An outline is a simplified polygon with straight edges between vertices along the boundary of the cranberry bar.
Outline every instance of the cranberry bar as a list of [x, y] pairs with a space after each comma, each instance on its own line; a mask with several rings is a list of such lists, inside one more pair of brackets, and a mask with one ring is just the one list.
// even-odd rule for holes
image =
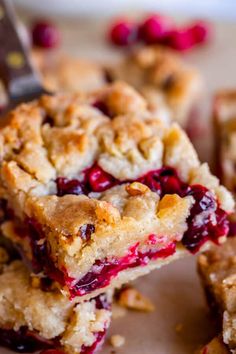
[[214, 315], [219, 323], [219, 327], [223, 334], [223, 341], [228, 348], [234, 353], [236, 349], [236, 237], [231, 237], [226, 243], [220, 247], [213, 247], [209, 250], [199, 256], [198, 265], [199, 271], [209, 305]]
[[[213, 111], [213, 115], [215, 131], [215, 149], [216, 165], [218, 174], [223, 184], [233, 193], [235, 198], [236, 188], [236, 177], [235, 173], [236, 157], [236, 90], [223, 90], [225, 91], [218, 92], [215, 97]], [[234, 213], [230, 218], [230, 233], [235, 235], [236, 231], [236, 214]]]
[[150, 46], [136, 50], [128, 55], [121, 63], [108, 70], [111, 79], [118, 79], [123, 80], [135, 87], [147, 100], [149, 108], [154, 112], [166, 112], [167, 117], [175, 120], [183, 126], [187, 128], [192, 118], [197, 112], [197, 105], [203, 85], [200, 74], [186, 63], [172, 50], [158, 46]]
[[216, 95], [214, 103], [214, 120], [216, 131], [216, 147], [217, 159], [220, 176], [223, 182], [232, 192], [236, 192], [236, 178], [235, 173], [236, 151], [236, 90], [229, 90], [220, 92]]
[[101, 295], [89, 301], [81, 303], [72, 302], [62, 295], [54, 283], [50, 279], [39, 276], [32, 275], [21, 260], [17, 260], [9, 261], [2, 247], [0, 253], [1, 274], [0, 275], [0, 345], [22, 353], [29, 353], [45, 349], [57, 349], [69, 354], [92, 354], [101, 346], [111, 319], [111, 293]]
[[4, 222], [1, 227], [3, 234], [13, 242], [32, 266], [35, 272], [42, 272], [59, 283], [72, 299], [78, 296], [81, 300], [96, 296], [109, 287], [113, 288], [138, 277], [183, 255], [196, 252], [208, 246], [210, 240], [218, 244], [225, 241], [228, 230], [227, 215], [232, 211], [234, 203], [230, 194], [209, 171], [207, 164], [201, 165], [194, 149], [186, 135], [177, 124], [166, 124], [145, 108], [147, 102], [128, 85], [118, 82], [91, 94], [44, 96], [40, 100], [20, 106], [8, 115], [8, 124], [0, 132], [0, 186], [1, 204]]

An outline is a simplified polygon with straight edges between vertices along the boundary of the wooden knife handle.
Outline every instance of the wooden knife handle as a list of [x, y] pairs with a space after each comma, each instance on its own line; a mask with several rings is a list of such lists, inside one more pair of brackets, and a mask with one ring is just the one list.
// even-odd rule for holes
[[29, 58], [28, 52], [21, 40], [16, 27], [16, 18], [11, 0], [0, 0], [0, 76], [3, 81], [9, 96], [9, 100], [24, 101], [24, 97], [34, 96], [35, 93], [43, 90], [38, 77], [34, 70]]

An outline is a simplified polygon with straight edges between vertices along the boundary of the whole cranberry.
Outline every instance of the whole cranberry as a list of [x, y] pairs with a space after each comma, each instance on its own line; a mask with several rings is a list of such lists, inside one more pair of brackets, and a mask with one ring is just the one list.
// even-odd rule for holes
[[171, 31], [165, 41], [165, 44], [176, 50], [181, 51], [185, 51], [191, 48], [195, 45], [195, 39], [193, 35], [193, 33], [190, 28], [186, 28], [182, 29], [178, 29]]
[[169, 33], [174, 27], [173, 23], [169, 18], [159, 15], [153, 15], [146, 18], [139, 28], [139, 38], [147, 44], [154, 44], [162, 41]]
[[32, 41], [34, 45], [40, 47], [48, 49], [57, 47], [59, 45], [60, 41], [60, 35], [57, 27], [53, 24], [49, 22], [37, 22], [33, 24], [32, 29]]
[[137, 29], [135, 24], [131, 22], [124, 20], [120, 20], [114, 23], [113, 23], [110, 29], [109, 34], [109, 40], [110, 40], [112, 44], [119, 46], [127, 46], [135, 42], [137, 38]]
[[109, 188], [113, 187], [117, 182], [114, 177], [109, 174], [102, 169], [101, 167], [96, 164], [87, 172], [88, 176], [88, 180], [90, 187], [93, 192], [100, 192], [104, 191]]
[[210, 24], [204, 21], [198, 21], [194, 23], [189, 27], [190, 32], [191, 32], [194, 39], [195, 44], [202, 43], [204, 43], [208, 41], [211, 35], [211, 29]]

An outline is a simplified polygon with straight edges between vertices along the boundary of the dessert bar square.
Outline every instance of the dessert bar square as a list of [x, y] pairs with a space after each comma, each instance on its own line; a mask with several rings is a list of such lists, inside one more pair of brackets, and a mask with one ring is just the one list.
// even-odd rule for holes
[[22, 105], [8, 115], [8, 123], [0, 132], [0, 192], [3, 220], [1, 228], [4, 235], [14, 243], [32, 265], [35, 272], [42, 272], [59, 283], [61, 287], [71, 298], [78, 297], [82, 300], [94, 297], [105, 290], [118, 286], [186, 254], [193, 253], [208, 247], [210, 240], [218, 244], [225, 241], [228, 230], [227, 216], [232, 211], [234, 203], [230, 194], [210, 172], [207, 164], [201, 165], [196, 153], [187, 136], [176, 123], [165, 123], [147, 109], [145, 100], [128, 85], [118, 81], [94, 93], [87, 94], [46, 96], [37, 101]]

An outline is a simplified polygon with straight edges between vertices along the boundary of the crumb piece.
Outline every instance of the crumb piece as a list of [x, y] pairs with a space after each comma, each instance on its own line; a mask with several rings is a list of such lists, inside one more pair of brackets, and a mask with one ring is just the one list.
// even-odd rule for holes
[[118, 299], [118, 303], [119, 305], [127, 308], [133, 310], [149, 312], [154, 311], [155, 308], [153, 304], [148, 298], [141, 294], [138, 290], [134, 288], [128, 287], [129, 288], [125, 288], [120, 291]]
[[110, 342], [112, 346], [116, 348], [119, 347], [123, 346], [125, 342], [125, 338], [123, 336], [116, 334], [118, 335], [112, 335], [110, 339]]
[[183, 330], [183, 324], [182, 323], [178, 323], [177, 325], [176, 323], [175, 330], [178, 334], [179, 333]]
[[31, 286], [35, 289], [39, 289], [41, 286], [41, 279], [39, 277], [33, 276], [31, 278]]
[[129, 195], [134, 196], [145, 194], [149, 189], [148, 187], [141, 183], [138, 182], [135, 182], [131, 183], [132, 184], [126, 186], [126, 191], [127, 191]]
[[115, 319], [121, 318], [125, 316], [127, 314], [127, 310], [123, 307], [122, 307], [119, 305], [115, 303], [114, 303], [112, 307], [112, 318]]

